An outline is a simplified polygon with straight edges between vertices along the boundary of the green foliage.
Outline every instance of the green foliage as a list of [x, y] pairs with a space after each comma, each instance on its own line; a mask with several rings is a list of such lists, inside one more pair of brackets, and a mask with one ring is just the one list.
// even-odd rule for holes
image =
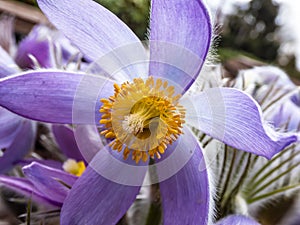
[[221, 47], [217, 49], [218, 57], [222, 63], [227, 61], [228, 60], [237, 58], [242, 56], [246, 56], [255, 60], [260, 60], [259, 58], [252, 54], [248, 52], [242, 51], [236, 50], [238, 49], [230, 48], [221, 48]]
[[275, 3], [271, 0], [254, 0], [249, 3], [248, 7], [236, 6], [236, 13], [227, 17], [225, 23], [223, 36], [221, 44], [222, 47], [233, 47], [239, 50], [245, 51], [253, 54], [261, 59], [269, 61], [276, 61], [278, 53], [277, 51], [281, 43], [276, 39], [275, 33], [279, 27], [276, 23], [276, 19], [279, 9], [279, 5]]
[[110, 0], [95, 0], [98, 2], [102, 5], [107, 8], [115, 14], [129, 26], [137, 35], [141, 40], [145, 39], [147, 31], [149, 12], [150, 0], [118, 0], [114, 1]]

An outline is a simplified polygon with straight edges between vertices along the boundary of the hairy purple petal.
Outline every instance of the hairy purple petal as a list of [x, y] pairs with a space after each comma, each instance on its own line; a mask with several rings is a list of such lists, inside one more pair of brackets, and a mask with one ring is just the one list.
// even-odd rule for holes
[[[140, 167], [136, 166], [134, 176], [131, 171], [132, 167], [122, 160], [123, 155], [115, 151], [111, 152], [120, 163], [120, 168], [113, 164], [114, 162], [109, 160], [108, 155], [103, 154], [104, 151], [109, 151], [108, 148], [104, 148], [96, 155], [86, 170], [73, 186], [63, 205], [61, 215], [61, 225], [76, 224], [84, 224], [88, 225], [101, 224], [116, 224], [126, 212], [135, 199], [137, 194], [138, 194], [146, 172], [147, 166]], [[124, 174], [123, 180], [131, 179], [135, 179], [139, 186], [133, 186], [121, 184], [109, 179], [122, 176]], [[111, 170], [114, 177], [103, 178], [101, 172]], [[126, 173], [126, 171], [131, 173]]]
[[44, 204], [56, 206], [61, 206], [61, 202], [57, 202], [50, 196], [46, 196], [42, 193], [38, 191], [30, 181], [25, 178], [19, 178], [1, 175], [0, 178], [0, 183], [4, 185], [6, 187], [19, 193], [31, 198], [35, 201]]
[[21, 126], [16, 135], [14, 138], [14, 140], [9, 147], [5, 149], [4, 155], [0, 157], [0, 173], [3, 173], [11, 169], [19, 160], [23, 159], [26, 154], [31, 150], [35, 141], [36, 131], [36, 126], [34, 122], [27, 120], [25, 120], [21, 122]]
[[151, 8], [150, 27], [150, 75], [156, 76], [168, 79], [181, 86], [180, 92], [185, 92], [192, 84], [198, 75], [208, 52], [211, 40], [211, 31], [212, 29], [209, 14], [205, 5], [202, 0], [170, 0], [166, 1], [162, 0], [153, 0]]
[[[90, 76], [83, 73], [49, 70], [35, 71], [37, 72], [32, 71], [21, 74], [0, 80], [0, 93], [1, 97], [0, 101], [0, 105], [22, 116], [32, 119], [46, 122], [59, 123], [95, 123], [95, 117], [99, 116], [100, 98], [110, 96], [113, 91], [113, 83], [108, 79], [97, 76]], [[79, 85], [84, 87], [84, 90], [80, 89], [80, 93], [75, 92]], [[76, 97], [76, 108], [73, 108], [73, 104]], [[73, 121], [73, 113], [81, 116], [77, 116]]]
[[84, 160], [82, 155], [79, 149], [78, 148], [74, 134], [71, 128], [64, 125], [52, 125], [52, 130], [56, 141], [60, 148], [68, 158], [74, 159], [78, 161]]
[[85, 161], [89, 163], [98, 152], [103, 148], [104, 148], [104, 143], [103, 145], [102, 140], [99, 136], [99, 132], [96, 126], [86, 125], [77, 125], [74, 130], [75, 139], [81, 154], [84, 158]]
[[23, 171], [25, 175], [34, 185], [37, 190], [47, 196], [51, 196], [54, 201], [63, 203], [63, 202], [67, 195], [70, 189], [64, 185], [72, 186], [78, 178], [73, 175], [67, 173], [61, 170], [53, 168], [34, 162], [27, 166], [23, 167]]
[[[138, 61], [147, 59], [144, 47], [134, 33], [115, 15], [97, 3], [91, 0], [73, 0], [71, 5], [68, 0], [39, 0], [38, 3], [40, 7], [54, 25], [60, 30], [89, 58], [93, 61], [97, 60], [109, 53], [110, 53], [108, 57], [109, 61], [105, 60], [100, 63], [100, 67], [109, 67], [110, 69], [105, 68], [104, 70], [111, 70], [111, 67], [116, 67], [112, 64], [117, 64], [116, 70], [117, 69], [123, 68], [127, 77], [145, 76], [147, 72], [144, 65], [136, 64]], [[122, 48], [118, 50], [121, 46]]]
[[[170, 178], [160, 183], [160, 190], [162, 198], [164, 224], [207, 224], [208, 220], [209, 212], [210, 197], [208, 176], [206, 167], [204, 165], [203, 169], [199, 169], [199, 165], [204, 163], [204, 160], [201, 148], [197, 140], [189, 129], [185, 128], [181, 139], [178, 145], [174, 144], [167, 149], [169, 153], [173, 152], [174, 148], [178, 148], [178, 151], [182, 153], [181, 157], [185, 157], [190, 154], [194, 154], [182, 169]], [[178, 162], [178, 158], [171, 162], [170, 163], [168, 169], [173, 169], [177, 167]], [[158, 176], [159, 176], [166, 171], [157, 170]]]
[[252, 219], [248, 217], [240, 215], [230, 215], [219, 221], [214, 225], [260, 225], [259, 223]]
[[231, 88], [212, 88], [194, 96], [185, 98], [182, 103], [187, 108], [187, 114], [186, 118], [187, 122], [198, 128], [207, 134], [235, 148], [263, 156], [269, 159], [274, 155], [287, 146], [292, 143], [298, 141], [299, 137], [295, 134], [291, 133], [283, 133], [277, 132], [270, 127], [262, 119], [262, 113], [259, 106], [252, 98], [252, 97], [239, 90]]

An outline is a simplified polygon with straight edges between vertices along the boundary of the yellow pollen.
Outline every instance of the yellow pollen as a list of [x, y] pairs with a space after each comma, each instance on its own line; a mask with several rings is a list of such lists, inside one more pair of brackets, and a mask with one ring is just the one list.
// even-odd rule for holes
[[65, 171], [76, 176], [81, 176], [83, 172], [84, 172], [86, 168], [84, 162], [82, 161], [76, 162], [76, 160], [72, 159], [68, 159], [68, 160], [64, 162], [63, 167], [64, 171]]
[[184, 122], [185, 110], [182, 106], [177, 103], [182, 95], [174, 95], [176, 89], [172, 86], [168, 86], [168, 82], [160, 79], [155, 80], [152, 76], [145, 81], [140, 78], [134, 79], [132, 83], [126, 82], [120, 85], [114, 83], [114, 89], [115, 93], [107, 99], [101, 99], [102, 105], [99, 111], [102, 115], [101, 119], [98, 123], [103, 124], [104, 130], [99, 133], [106, 138], [111, 140], [110, 147], [119, 152], [123, 151], [123, 156], [126, 160], [132, 153], [132, 158], [137, 164], [140, 160], [147, 161], [149, 157], [154, 158], [160, 158], [165, 151], [168, 145], [173, 143], [182, 133], [182, 126]]

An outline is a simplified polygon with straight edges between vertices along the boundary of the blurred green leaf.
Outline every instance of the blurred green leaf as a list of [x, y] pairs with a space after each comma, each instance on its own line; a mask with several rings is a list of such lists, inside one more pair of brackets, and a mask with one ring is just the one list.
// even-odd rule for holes
[[144, 40], [146, 37], [148, 23], [149, 13], [150, 0], [120, 0], [116, 1], [106, 0], [95, 0], [98, 2], [102, 5], [107, 8], [115, 14], [131, 28], [141, 40]]

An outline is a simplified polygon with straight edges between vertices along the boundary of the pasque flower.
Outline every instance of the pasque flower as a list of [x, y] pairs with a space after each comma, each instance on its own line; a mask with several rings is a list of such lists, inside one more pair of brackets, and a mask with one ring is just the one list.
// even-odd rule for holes
[[45, 165], [39, 162], [33, 162], [28, 165], [23, 167], [23, 171], [26, 177], [25, 178], [2, 175], [0, 177], [0, 181], [2, 185], [28, 197], [39, 203], [57, 207], [61, 207], [66, 196], [70, 188], [75, 182], [77, 179], [77, 177], [64, 171], [61, 169]]
[[[76, 141], [72, 130], [66, 126], [62, 125], [53, 125], [52, 128], [53, 134], [60, 150], [61, 150], [68, 159], [63, 164], [59, 162], [46, 160], [31, 160], [33, 163], [28, 162], [22, 169], [25, 177], [15, 177], [3, 175], [0, 175], [0, 180], [1, 184], [30, 198], [39, 203], [49, 205], [53, 207], [61, 207], [70, 189], [75, 182], [85, 169], [84, 160], [76, 144]], [[77, 130], [80, 134], [84, 132], [85, 134], [89, 132], [89, 128], [84, 126], [81, 130]]]
[[[0, 77], [3, 77], [14, 74], [23, 70], [33, 69], [37, 66], [44, 68], [52, 68], [63, 67], [72, 56], [78, 54], [78, 50], [69, 43], [68, 39], [65, 38], [60, 32], [52, 30], [49, 27], [41, 25], [36, 25], [31, 31], [17, 46], [12, 42], [12, 46], [8, 47], [6, 46], [1, 46], [0, 51]], [[15, 54], [14, 52], [10, 53], [5, 50], [5, 47], [8, 48], [15, 49]], [[13, 27], [6, 30], [6, 32], [13, 32]]]
[[252, 95], [261, 105], [262, 109], [264, 109], [265, 118], [267, 118], [276, 128], [280, 128], [284, 130], [291, 131], [295, 131], [299, 130], [299, 115], [300, 111], [299, 107], [300, 103], [299, 98], [299, 88], [291, 81], [286, 73], [278, 68], [271, 66], [264, 66], [242, 71], [237, 78], [237, 84], [242, 83], [241, 80], [244, 80], [245, 91]]
[[[248, 214], [267, 224], [290, 224], [297, 216], [294, 212], [297, 202], [294, 202], [295, 196], [299, 191], [299, 145], [295, 144], [290, 146], [283, 150], [270, 160], [260, 157], [254, 157], [250, 155], [248, 157], [241, 157], [241, 153], [235, 152], [231, 149], [226, 153], [235, 155], [231, 162], [236, 162], [236, 167], [231, 168], [232, 174], [230, 175], [223, 172], [222, 176], [231, 180], [226, 191], [221, 191], [224, 198], [220, 197], [223, 201], [223, 209], [218, 211], [227, 212], [224, 208], [231, 209]], [[262, 66], [240, 71], [235, 83], [236, 87], [243, 89], [253, 96], [259, 103], [262, 108], [264, 117], [278, 130], [285, 131], [295, 131], [299, 132], [299, 89], [289, 78], [287, 74], [278, 68], [271, 66]], [[274, 211], [284, 208], [281, 215], [274, 216]], [[218, 159], [223, 159], [220, 155]], [[223, 163], [218, 162], [219, 166]], [[226, 202], [226, 196], [229, 196]], [[230, 157], [227, 154], [226, 158]], [[244, 170], [238, 168], [245, 168]]]
[[[199, 170], [199, 164], [204, 162], [200, 144], [186, 125], [196, 126], [202, 131], [236, 148], [270, 158], [286, 146], [298, 140], [297, 135], [278, 133], [263, 123], [258, 105], [249, 95], [235, 89], [225, 88], [213, 88], [193, 96], [189, 96], [185, 94], [197, 77], [208, 52], [211, 41], [211, 24], [209, 15], [203, 2], [199, 0], [153, 0], [151, 5], [149, 46], [150, 50], [149, 62], [144, 47], [132, 31], [110, 12], [91, 0], [75, 0], [71, 2], [66, 0], [38, 0], [39, 6], [54, 24], [91, 60], [96, 61], [102, 75], [95, 76], [78, 73], [54, 70], [31, 71], [1, 80], [0, 85], [1, 105], [25, 117], [47, 122], [84, 124], [96, 121], [103, 135], [109, 144], [96, 154], [83, 174], [75, 183], [64, 202], [61, 215], [61, 224], [116, 224], [133, 202], [142, 184], [150, 158], [154, 159], [162, 197], [164, 224], [207, 224], [211, 205], [209, 180], [207, 170]], [[186, 160], [181, 169], [178, 164], [182, 159]], [[79, 141], [88, 146], [88, 141], [84, 142], [80, 136]], [[109, 178], [103, 171], [114, 175]], [[113, 163], [115, 159], [120, 163]]]
[[[24, 70], [38, 66], [43, 68], [48, 67], [63, 67], [73, 54], [78, 53], [78, 50], [70, 44], [68, 40], [60, 33], [45, 26], [35, 26], [29, 34], [16, 47], [14, 41], [9, 39], [14, 35], [6, 35], [13, 32], [13, 21], [6, 17], [0, 19], [0, 25], [5, 24], [5, 32], [1, 33], [0, 42], [4, 46], [0, 47], [0, 76], [1, 78], [16, 74]], [[36, 122], [28, 120], [16, 114], [10, 112], [4, 108], [0, 107], [0, 150], [5, 149], [5, 151], [0, 158], [0, 174], [8, 171], [24, 157], [33, 146], [36, 134]], [[12, 51], [8, 52], [3, 49], [16, 49], [15, 53]]]

